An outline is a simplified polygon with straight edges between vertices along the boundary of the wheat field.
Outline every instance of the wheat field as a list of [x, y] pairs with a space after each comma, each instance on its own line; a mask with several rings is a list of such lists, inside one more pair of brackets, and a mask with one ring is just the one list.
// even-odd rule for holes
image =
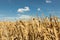
[[40, 18], [39, 19], [37, 18], [32, 18], [32, 19], [27, 21], [21, 20], [13, 22], [7, 21], [0, 22], [0, 40], [60, 40], [60, 22], [59, 22], [57, 17], [51, 17], [53, 18], [49, 17], [51, 18], [45, 17], [47, 18], [42, 18], [44, 19]]

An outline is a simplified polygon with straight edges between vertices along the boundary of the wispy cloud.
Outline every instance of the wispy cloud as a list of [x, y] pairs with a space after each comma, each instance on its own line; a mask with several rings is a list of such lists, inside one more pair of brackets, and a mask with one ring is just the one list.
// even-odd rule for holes
[[39, 8], [36, 10], [40, 11], [42, 9]]
[[2, 17], [1, 19], [0, 17], [0, 21], [13, 21], [17, 20], [18, 17]]
[[19, 8], [17, 11], [21, 13], [28, 11], [30, 11], [30, 8], [29, 7], [25, 7], [23, 8]]
[[26, 15], [22, 15], [18, 18], [22, 19], [26, 19], [26, 20], [31, 18], [33, 16]]
[[46, 0], [46, 3], [52, 3], [52, 1], [50, 0]]

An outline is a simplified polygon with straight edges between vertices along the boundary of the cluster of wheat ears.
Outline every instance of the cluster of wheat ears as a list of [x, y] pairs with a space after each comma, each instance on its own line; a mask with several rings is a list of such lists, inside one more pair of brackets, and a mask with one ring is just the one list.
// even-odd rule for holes
[[57, 17], [49, 17], [51, 18], [46, 17], [42, 19], [42, 18], [37, 19], [39, 18], [33, 18], [30, 20], [21, 20], [13, 22], [8, 21], [0, 22], [0, 40], [60, 40], [60, 22], [59, 22]]

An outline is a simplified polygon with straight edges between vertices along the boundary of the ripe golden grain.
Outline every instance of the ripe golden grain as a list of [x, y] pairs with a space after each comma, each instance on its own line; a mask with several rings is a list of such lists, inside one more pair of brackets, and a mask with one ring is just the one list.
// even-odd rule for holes
[[24, 19], [22, 22], [22, 20], [14, 22], [6, 22], [8, 21], [4, 22], [0, 22], [0, 40], [60, 40], [60, 21], [59, 23], [58, 18], [55, 17], [51, 18], [47, 18], [49, 17], [42, 19], [41, 20], [34, 18], [28, 21], [24, 21]]

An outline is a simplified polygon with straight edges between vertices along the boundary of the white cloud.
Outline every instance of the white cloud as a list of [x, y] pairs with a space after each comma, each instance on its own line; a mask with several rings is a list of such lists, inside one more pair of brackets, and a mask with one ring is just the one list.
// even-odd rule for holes
[[50, 0], [46, 0], [46, 3], [52, 3], [52, 1]]
[[26, 15], [22, 15], [18, 18], [22, 19], [26, 19], [26, 20], [31, 18], [33, 16]]
[[42, 9], [39, 8], [36, 10], [40, 11]]
[[18, 17], [2, 17], [1, 19], [0, 17], [0, 21], [13, 21], [17, 20]]
[[21, 13], [28, 11], [30, 11], [30, 8], [29, 7], [25, 7], [23, 8], [19, 8], [17, 11]]
[[0, 18], [0, 21], [11, 21], [22, 20], [28, 20], [32, 18], [32, 16], [28, 15], [19, 15], [21, 16], [13, 17], [4, 17]]

